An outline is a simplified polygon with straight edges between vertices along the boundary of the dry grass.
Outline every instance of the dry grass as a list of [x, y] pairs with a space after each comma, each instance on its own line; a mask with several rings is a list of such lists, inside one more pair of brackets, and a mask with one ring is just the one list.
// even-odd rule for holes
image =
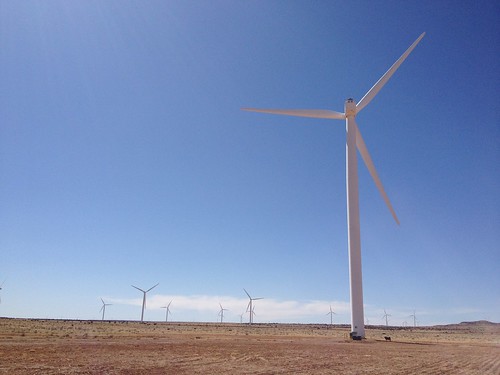
[[[0, 319], [0, 374], [291, 374], [500, 374], [500, 324], [465, 324], [450, 326], [410, 329], [373, 327], [367, 329], [367, 339], [360, 342], [349, 341], [347, 327], [320, 325], [257, 324], [252, 326], [235, 324], [156, 323], [45, 320]], [[386, 342], [383, 336], [390, 336], [392, 341]]]

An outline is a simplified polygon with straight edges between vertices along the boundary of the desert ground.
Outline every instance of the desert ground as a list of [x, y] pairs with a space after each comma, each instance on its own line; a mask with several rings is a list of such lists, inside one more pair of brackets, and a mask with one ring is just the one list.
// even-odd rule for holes
[[[55, 320], [0, 318], [0, 374], [496, 374], [500, 374], [500, 324], [477, 322], [443, 326], [407, 328], [368, 326], [365, 339], [361, 341], [350, 341], [349, 327], [337, 325], [273, 324], [236, 324], [153, 322]], [[390, 336], [392, 341], [386, 341], [383, 336]]]

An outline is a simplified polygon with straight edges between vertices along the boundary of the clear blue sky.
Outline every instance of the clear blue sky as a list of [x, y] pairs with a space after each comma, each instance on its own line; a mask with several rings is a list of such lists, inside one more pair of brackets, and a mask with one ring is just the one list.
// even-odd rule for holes
[[256, 322], [328, 322], [329, 304], [336, 312], [335, 323], [350, 322], [345, 183], [345, 125], [339, 121], [274, 116], [240, 111], [240, 107], [315, 108], [342, 111], [346, 97], [360, 98], [422, 32], [428, 33], [380, 93], [356, 119], [401, 224], [396, 226], [364, 165], [360, 164], [360, 202], [365, 314], [370, 324], [381, 324], [384, 308], [390, 315], [389, 324], [410, 323], [414, 308], [421, 325], [484, 319], [500, 322], [500, 98], [500, 6], [498, 1], [250, 1], [1, 1], [0, 6], [0, 269], [0, 316], [100, 319], [101, 296], [108, 302], [107, 319], [139, 319], [141, 296], [130, 284], [146, 289], [160, 283], [149, 295], [145, 320], [163, 320], [165, 310], [160, 308], [173, 299], [171, 319], [183, 321], [215, 321], [221, 301], [228, 321], [239, 321], [248, 301], [242, 289], [265, 299], [255, 302]]

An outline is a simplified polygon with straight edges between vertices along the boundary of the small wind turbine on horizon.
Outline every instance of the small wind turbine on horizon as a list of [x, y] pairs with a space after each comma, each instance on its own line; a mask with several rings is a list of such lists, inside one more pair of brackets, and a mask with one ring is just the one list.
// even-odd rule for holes
[[382, 318], [383, 320], [385, 317], [386, 324], [386, 328], [388, 325], [388, 317], [392, 316], [389, 313], [388, 315], [385, 309], [384, 310], [384, 314]]
[[109, 306], [113, 304], [106, 304], [102, 298], [101, 297], [102, 305], [100, 312], [101, 310], [102, 312], [102, 320], [104, 320], [105, 314], [106, 306]]
[[413, 318], [414, 326], [415, 327], [416, 327], [416, 323], [417, 321], [416, 316], [416, 312], [414, 309], [413, 314], [412, 314], [408, 316]]
[[[6, 280], [6, 278], [0, 285], [0, 292], [3, 288], [3, 286]], [[1, 302], [1, 295], [0, 297], [0, 304]]]
[[330, 311], [325, 315], [330, 315], [330, 325], [333, 325], [333, 315], [336, 314], [332, 309], [331, 304], [330, 306]]
[[168, 304], [168, 305], [160, 307], [166, 309], [166, 315], [165, 322], [168, 322], [168, 317], [170, 313], [171, 313], [169, 308], [171, 303], [172, 303], [172, 299]]
[[369, 153], [355, 120], [356, 115], [369, 104], [426, 34], [422, 33], [415, 41], [375, 84], [357, 104], [353, 98], [346, 99], [343, 113], [329, 110], [305, 109], [270, 109], [242, 108], [242, 110], [249, 111], [282, 115], [327, 119], [346, 120], [346, 174], [348, 243], [350, 278], [351, 324], [351, 337], [365, 337], [362, 280], [361, 253], [359, 212], [358, 167], [356, 147], [360, 154], [395, 221], [399, 226], [399, 221], [380, 180]]
[[220, 312], [219, 310], [218, 316], [220, 316], [220, 322], [223, 323], [224, 313], [224, 311], [230, 311], [227, 309], [223, 308], [223, 307], [220, 302], [219, 304], [220, 306]]
[[142, 292], [143, 294], [142, 312], [141, 315], [141, 322], [143, 322], [144, 312], [146, 305], [146, 294], [154, 288], [160, 284], [158, 282], [157, 284], [147, 290], [146, 291], [137, 287], [133, 285], [130, 285], [134, 288]]
[[253, 303], [253, 301], [259, 300], [264, 298], [260, 297], [256, 298], [252, 298], [245, 288], [244, 290], [247, 295], [249, 299], [249, 302], [247, 306], [246, 312], [249, 312], [249, 324], [252, 324], [253, 322], [253, 315], [255, 315]]

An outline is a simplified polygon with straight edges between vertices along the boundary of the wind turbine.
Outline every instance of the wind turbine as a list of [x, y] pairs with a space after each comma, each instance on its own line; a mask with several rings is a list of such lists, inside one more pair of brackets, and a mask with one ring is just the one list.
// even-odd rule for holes
[[166, 318], [165, 322], [168, 322], [168, 317], [169, 313], [171, 313], [169, 308], [171, 303], [172, 303], [172, 299], [168, 304], [167, 306], [162, 306], [161, 308], [167, 309], [166, 310]]
[[287, 109], [268, 109], [242, 108], [242, 110], [265, 113], [315, 118], [346, 120], [346, 180], [347, 202], [348, 246], [350, 274], [351, 324], [351, 337], [356, 338], [365, 337], [362, 280], [361, 253], [359, 211], [358, 177], [357, 166], [357, 148], [377, 187], [397, 224], [399, 221], [379, 178], [370, 155], [356, 123], [355, 118], [360, 111], [369, 104], [425, 35], [423, 32], [416, 40], [375, 84], [357, 104], [352, 98], [346, 99], [343, 113], [329, 110]]
[[142, 292], [143, 292], [143, 298], [142, 309], [141, 318], [141, 322], [143, 322], [144, 311], [146, 306], [146, 293], [150, 291], [154, 288], [160, 284], [158, 282], [157, 284], [145, 291], [133, 285], [130, 285], [134, 288]]
[[102, 320], [104, 320], [105, 313], [106, 307], [107, 306], [113, 305], [111, 304], [106, 304], [102, 298], [101, 297], [102, 305], [100, 312], [101, 310], [102, 312]]
[[417, 322], [416, 317], [416, 311], [414, 310], [413, 314], [409, 315], [409, 317], [413, 317], [414, 327], [416, 327], [416, 320]]
[[[4, 284], [6, 280], [4, 280], [0, 285], [0, 291], [1, 291]], [[0, 297], [0, 304], [1, 302], [1, 295]]]
[[332, 309], [331, 304], [330, 306], [330, 311], [325, 315], [330, 315], [330, 316], [331, 323], [329, 324], [333, 325], [333, 315], [336, 314]]
[[386, 324], [386, 328], [388, 325], [388, 317], [392, 315], [388, 314], [387, 315], [385, 308], [384, 310], [384, 314], [382, 318], [383, 320], [385, 317]]
[[244, 290], [247, 295], [249, 299], [249, 302], [247, 306], [246, 312], [249, 312], [249, 324], [252, 324], [253, 322], [254, 309], [253, 306], [253, 301], [263, 299], [262, 297], [256, 298], [252, 298], [245, 288]]
[[224, 312], [225, 311], [229, 311], [228, 309], [224, 309], [220, 303], [219, 302], [220, 308], [220, 310], [218, 315], [221, 317], [221, 323], [223, 322]]

